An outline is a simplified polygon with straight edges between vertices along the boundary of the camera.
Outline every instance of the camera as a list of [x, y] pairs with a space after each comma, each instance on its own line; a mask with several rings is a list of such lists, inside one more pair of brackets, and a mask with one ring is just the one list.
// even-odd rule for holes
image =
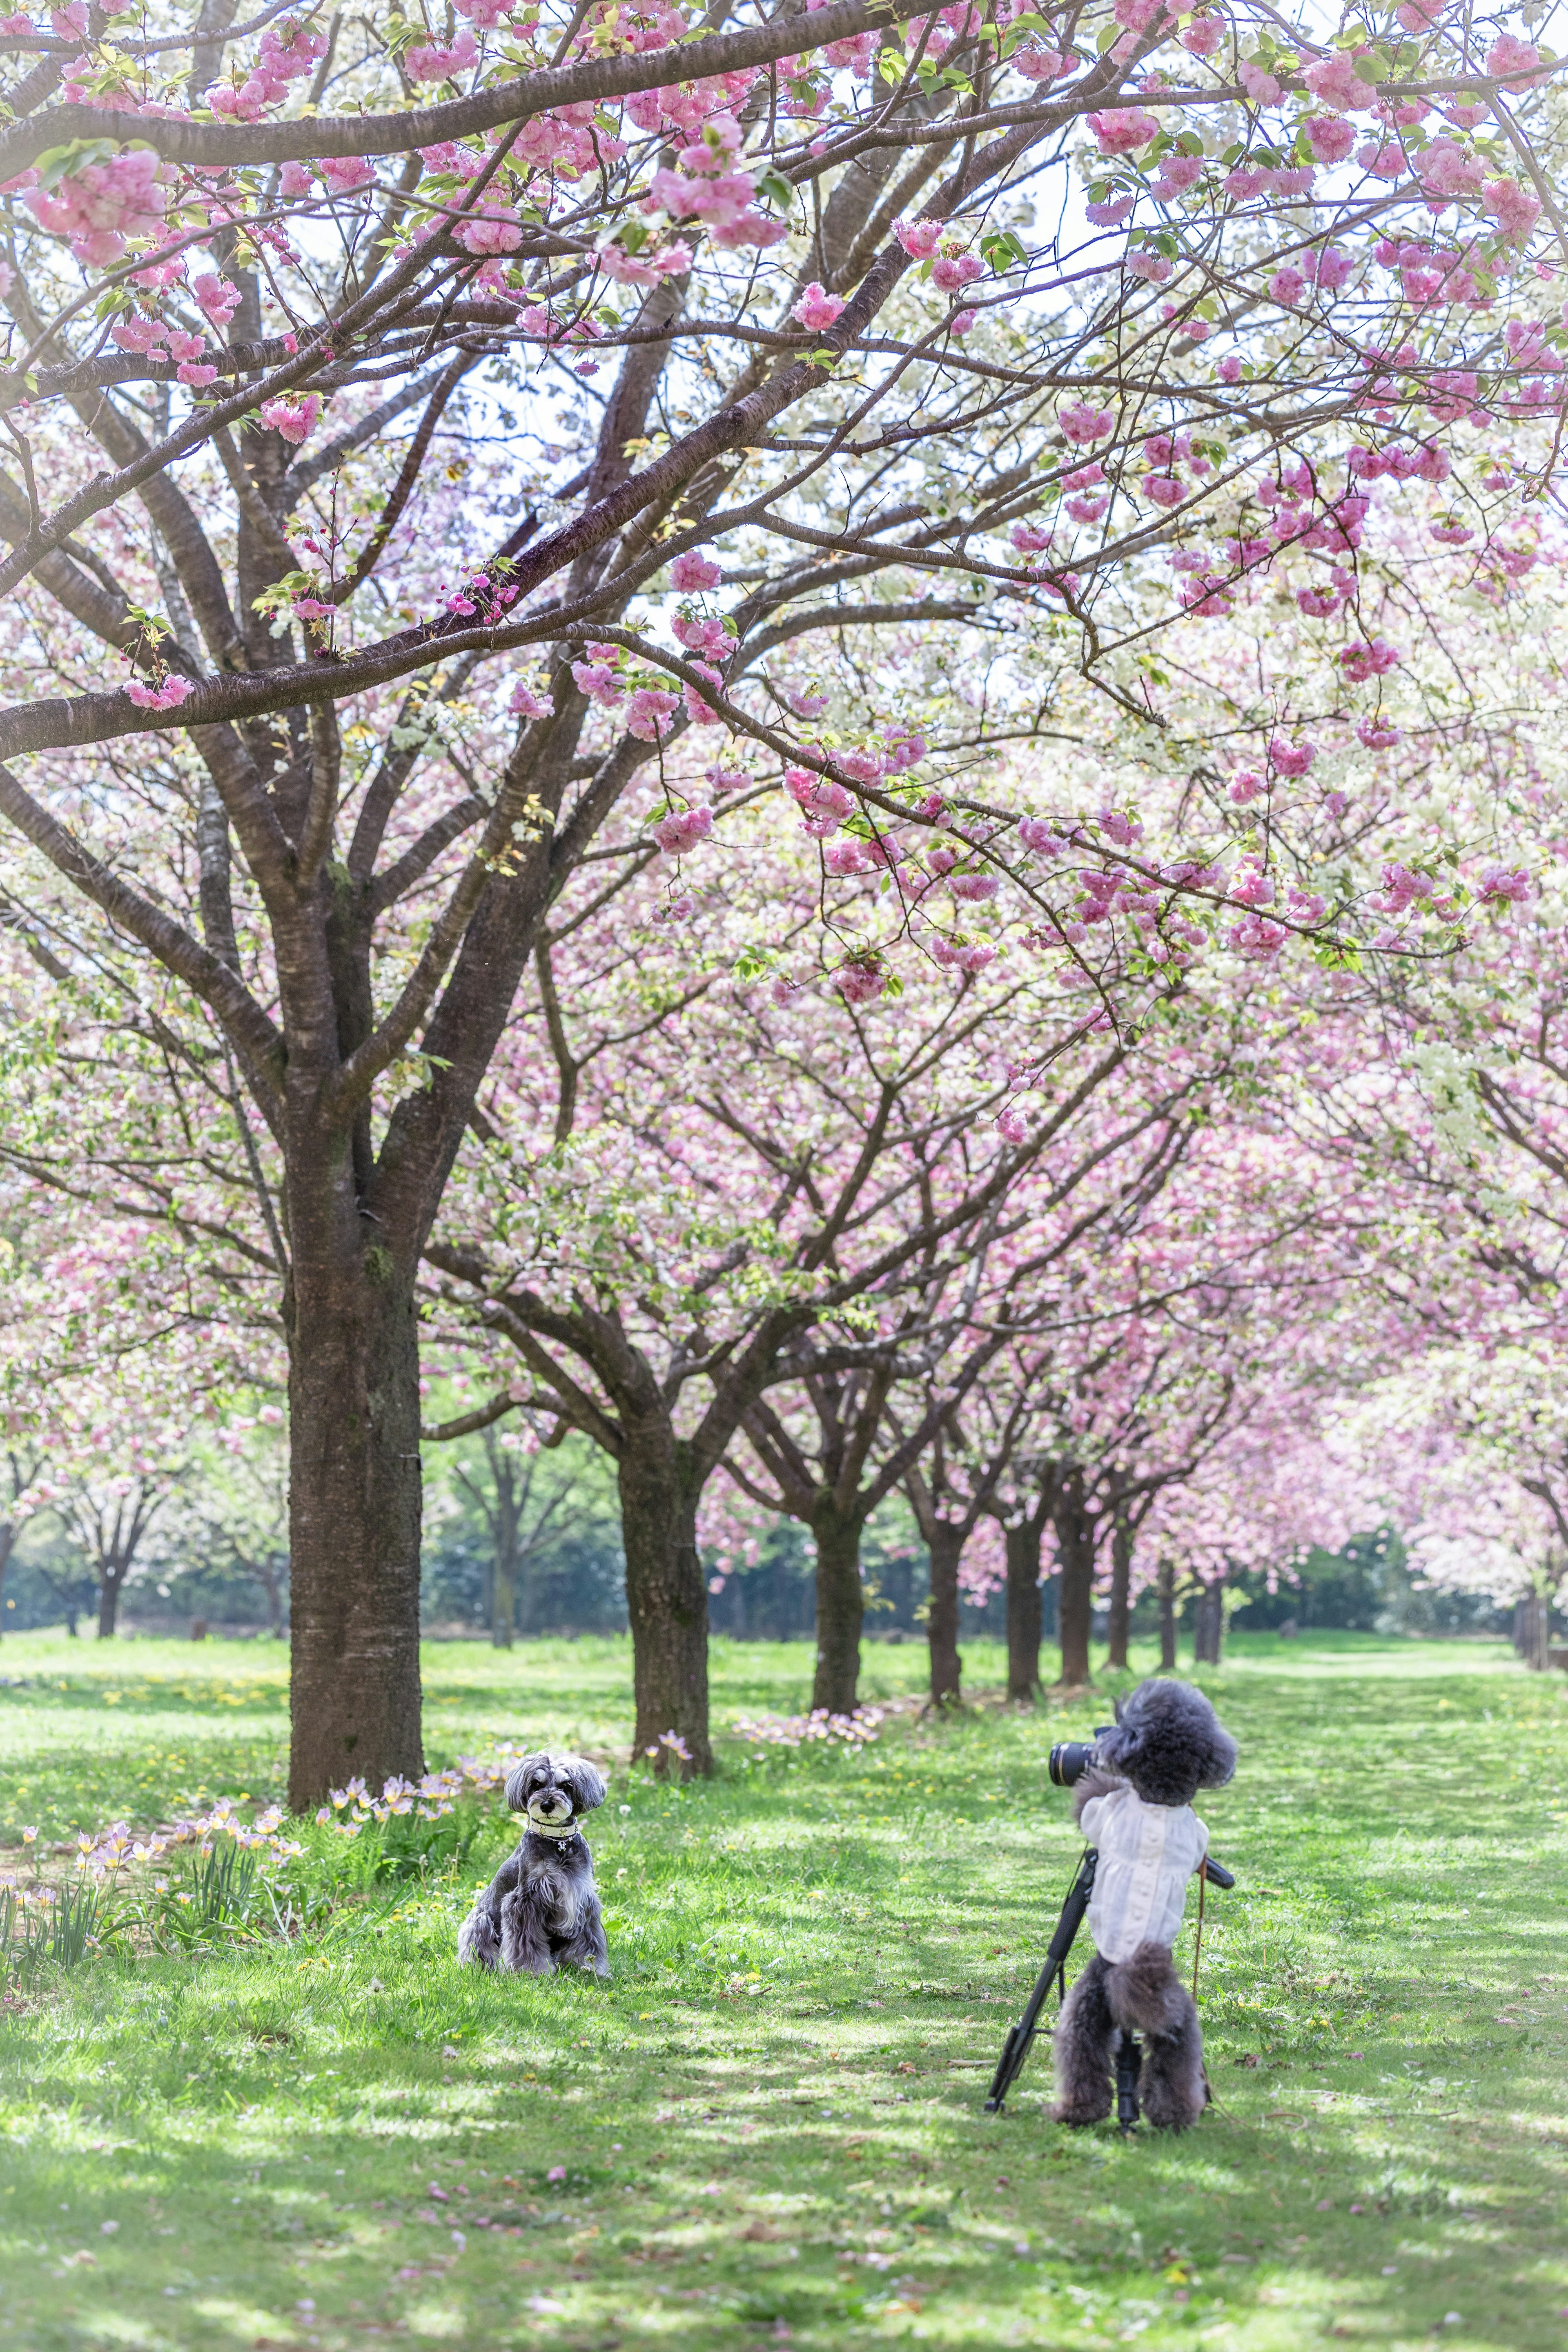
[[1099, 1761], [1098, 1748], [1099, 1740], [1116, 1727], [1112, 1726], [1096, 1727], [1094, 1739], [1090, 1742], [1064, 1742], [1054, 1745], [1050, 1751], [1048, 1762], [1049, 1779], [1058, 1786], [1071, 1786], [1089, 1769]]

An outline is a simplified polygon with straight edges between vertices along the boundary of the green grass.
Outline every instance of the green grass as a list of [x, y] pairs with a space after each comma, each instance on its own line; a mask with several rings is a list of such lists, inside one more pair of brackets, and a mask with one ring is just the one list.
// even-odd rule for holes
[[[455, 1968], [451, 1939], [472, 1885], [506, 1845], [498, 1818], [457, 1877], [379, 1889], [295, 1945], [257, 1944], [209, 1960], [98, 1958], [44, 1985], [0, 2022], [0, 2346], [241, 2347], [375, 2343], [750, 2352], [753, 2347], [1101, 2346], [1561, 2347], [1566, 2326], [1568, 1682], [1522, 1674], [1500, 1646], [1258, 1636], [1205, 1680], [1243, 1746], [1237, 1780], [1203, 1807], [1239, 1886], [1208, 1905], [1201, 1998], [1217, 2105], [1183, 2140], [1062, 2133], [1045, 2119], [1042, 2052], [998, 2120], [980, 2112], [991, 2061], [1031, 1979], [1078, 1848], [1044, 1762], [1052, 1738], [1082, 1735], [1104, 1704], [1011, 1716], [992, 1702], [949, 1724], [893, 1720], [868, 1751], [726, 1756], [719, 1780], [683, 1791], [616, 1778], [595, 1835], [616, 1979], [490, 1980]], [[206, 1793], [275, 1794], [282, 1758], [280, 1658], [261, 1644], [95, 1646], [20, 1637], [0, 1654], [3, 1817], [65, 1826], [157, 1816], [167, 1759]], [[590, 1642], [427, 1654], [433, 1761], [507, 1735], [617, 1747], [628, 1731], [626, 1645]], [[716, 1714], [801, 1705], [810, 1663], [805, 1646], [715, 1645]], [[873, 1686], [918, 1687], [921, 1651], [876, 1649]], [[995, 1677], [995, 1652], [972, 1645], [972, 1678]]]

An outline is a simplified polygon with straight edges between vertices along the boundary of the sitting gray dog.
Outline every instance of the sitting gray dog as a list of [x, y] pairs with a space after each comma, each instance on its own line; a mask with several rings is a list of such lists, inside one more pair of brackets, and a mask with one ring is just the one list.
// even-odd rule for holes
[[590, 1851], [578, 1828], [579, 1818], [602, 1803], [606, 1784], [597, 1769], [582, 1758], [541, 1752], [525, 1758], [510, 1772], [504, 1788], [507, 1805], [524, 1815], [528, 1825], [520, 1844], [477, 1901], [458, 1933], [458, 1960], [503, 1970], [546, 1974], [562, 1962], [609, 1976], [607, 1949]]
[[1058, 2095], [1054, 2119], [1079, 2126], [1100, 2121], [1110, 2113], [1113, 2057], [1121, 2031], [1144, 2034], [1139, 2095], [1151, 2126], [1177, 2132], [1196, 2123], [1208, 2098], [1195, 2000], [1175, 1974], [1171, 1952], [1183, 1918], [1188, 1878], [1205, 1863], [1209, 1833], [1191, 1807], [1199, 1788], [1220, 1788], [1231, 1780], [1238, 1751], [1204, 1694], [1184, 1682], [1160, 1678], [1143, 1682], [1116, 1708], [1117, 1727], [1098, 1739], [1096, 1764], [1073, 1785], [1073, 1803], [1084, 1837], [1100, 1853], [1088, 1917], [1097, 1951], [1066, 1999], [1054, 2037]]

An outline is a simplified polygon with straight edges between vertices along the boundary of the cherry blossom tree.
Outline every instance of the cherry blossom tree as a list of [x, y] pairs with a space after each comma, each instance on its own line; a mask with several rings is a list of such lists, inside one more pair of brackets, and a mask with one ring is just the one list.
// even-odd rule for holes
[[[27, 853], [19, 895], [47, 898], [39, 943], [68, 972], [107, 950], [174, 1064], [230, 1098], [290, 1364], [295, 1804], [345, 1772], [418, 1771], [418, 1266], [542, 926], [638, 770], [716, 711], [826, 825], [851, 816], [845, 857], [961, 810], [957, 881], [1018, 891], [1054, 940], [1072, 931], [1081, 892], [1016, 869], [1059, 835], [997, 822], [892, 709], [830, 743], [770, 681], [771, 659], [821, 630], [944, 625], [983, 645], [1000, 610], [1037, 620], [1130, 719], [1159, 684], [1149, 633], [1180, 603], [1205, 616], [1275, 555], [1322, 570], [1314, 609], [1348, 613], [1343, 676], [1375, 695], [1393, 650], [1355, 625], [1366, 469], [1347, 471], [1340, 420], [1367, 411], [1391, 436], [1369, 457], [1443, 482], [1447, 439], [1497, 397], [1550, 413], [1553, 324], [1521, 306], [1500, 345], [1488, 320], [1553, 230], [1551, 63], [1515, 30], [1408, 0], [1394, 25], [1328, 30], [1245, 7], [1182, 22], [1146, 0], [1064, 12], [861, 5], [699, 21], [675, 7], [460, 6], [449, 30], [293, 15], [104, 21], [73, 1], [41, 27], [8, 20], [11, 367], [0, 381], [16, 467], [0, 486], [10, 702], [0, 715], [0, 813]], [[1117, 877], [1152, 924], [1186, 896], [1229, 910], [1250, 943], [1346, 919], [1309, 876], [1289, 903], [1205, 863]], [[714, 803], [688, 798], [657, 821], [670, 856], [708, 839]], [[1307, 746], [1281, 735], [1272, 776], [1305, 778]], [[889, 949], [868, 932], [856, 968], [879, 981]], [[540, 666], [498, 680], [495, 659], [529, 647]]]

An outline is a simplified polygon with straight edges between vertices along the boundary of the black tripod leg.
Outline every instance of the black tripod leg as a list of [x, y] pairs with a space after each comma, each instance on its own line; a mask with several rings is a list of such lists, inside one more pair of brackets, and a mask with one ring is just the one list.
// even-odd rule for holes
[[1121, 2032], [1116, 2050], [1117, 2117], [1120, 2131], [1125, 2136], [1137, 2129], [1140, 2118], [1139, 2084], [1142, 2055], [1141, 2046], [1134, 2033], [1124, 2029]]

